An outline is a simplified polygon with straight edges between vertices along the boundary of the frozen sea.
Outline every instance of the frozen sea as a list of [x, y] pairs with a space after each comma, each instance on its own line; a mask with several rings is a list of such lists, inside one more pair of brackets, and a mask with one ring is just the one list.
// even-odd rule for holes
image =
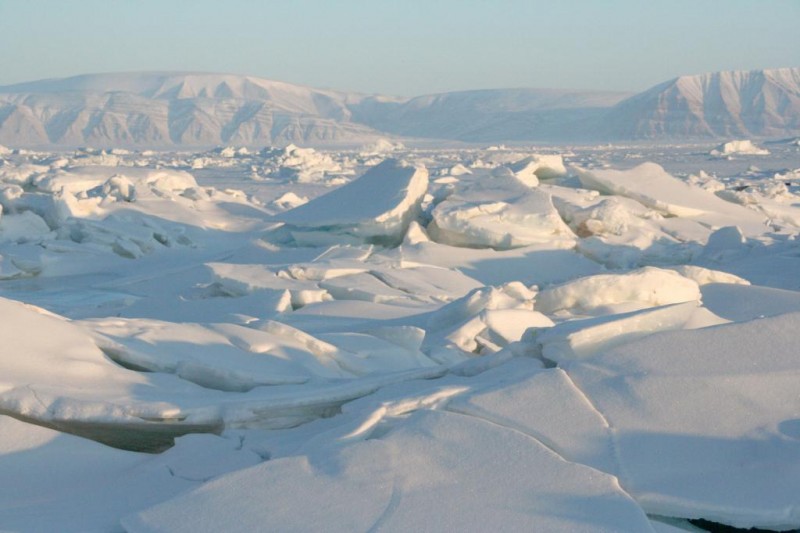
[[0, 150], [0, 531], [44, 532], [357, 531], [693, 531], [747, 528], [784, 531], [800, 529], [800, 140], [730, 143], [410, 148], [387, 141], [353, 150], [219, 148], [198, 153], [91, 149], [54, 151]]

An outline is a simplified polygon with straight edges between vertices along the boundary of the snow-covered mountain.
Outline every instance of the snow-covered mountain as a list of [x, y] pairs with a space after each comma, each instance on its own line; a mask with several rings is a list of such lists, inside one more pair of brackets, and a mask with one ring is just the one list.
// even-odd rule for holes
[[800, 68], [742, 72], [726, 72], [677, 78], [636, 95], [617, 92], [584, 92], [548, 89], [507, 89], [464, 91], [405, 98], [321, 90], [248, 76], [194, 73], [135, 73], [86, 75], [63, 79], [45, 80], [0, 87], [0, 144], [15, 146], [129, 146], [152, 147], [235, 145], [334, 144], [357, 144], [392, 135], [421, 138], [478, 142], [618, 140], [631, 139], [792, 136], [800, 134]]
[[407, 99], [315, 89], [248, 76], [194, 73], [124, 73], [84, 75], [65, 79], [45, 80], [0, 87], [0, 144], [15, 146], [85, 145], [102, 146], [210, 146], [222, 144], [252, 145], [300, 143], [311, 144], [340, 144], [357, 143], [388, 135], [469, 141], [479, 141], [572, 138], [581, 126], [624, 98], [628, 93], [597, 93], [542, 89], [504, 89], [454, 92]]
[[680, 77], [656, 86], [617, 104], [604, 118], [600, 131], [608, 137], [641, 139], [700, 137], [777, 136], [794, 135], [800, 132], [800, 68], [750, 71], [732, 71]]
[[292, 142], [321, 143], [350, 142], [377, 137], [377, 133], [350, 120], [349, 101], [360, 96], [332, 91], [320, 90], [247, 76], [183, 73], [127, 73], [88, 75], [0, 87], [0, 143], [12, 145], [78, 145], [205, 146], [221, 144], [286, 144]]
[[352, 106], [354, 119], [380, 130], [399, 135], [415, 137], [451, 139], [465, 141], [548, 140], [563, 140], [587, 138], [591, 132], [582, 127], [588, 123], [594, 123], [608, 109], [632, 94], [621, 92], [588, 92], [548, 89], [494, 89], [454, 92], [422, 96], [403, 101], [390, 102], [379, 98], [366, 98]]

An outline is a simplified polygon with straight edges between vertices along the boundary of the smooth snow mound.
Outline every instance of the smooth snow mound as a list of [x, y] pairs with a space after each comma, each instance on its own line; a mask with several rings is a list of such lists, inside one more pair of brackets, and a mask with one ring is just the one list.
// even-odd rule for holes
[[625, 274], [602, 274], [580, 278], [542, 291], [537, 295], [536, 309], [545, 313], [551, 313], [561, 310], [574, 310], [580, 312], [589, 312], [599, 307], [623, 304], [638, 306], [640, 308], [660, 306], [670, 304], [700, 300], [701, 294], [697, 282], [687, 278], [671, 270], [666, 270], [653, 267], [645, 267]]
[[683, 276], [696, 281], [701, 286], [713, 283], [721, 283], [745, 285], [750, 285], [749, 281], [733, 274], [705, 268], [693, 265], [677, 265], [668, 268], [677, 272]]

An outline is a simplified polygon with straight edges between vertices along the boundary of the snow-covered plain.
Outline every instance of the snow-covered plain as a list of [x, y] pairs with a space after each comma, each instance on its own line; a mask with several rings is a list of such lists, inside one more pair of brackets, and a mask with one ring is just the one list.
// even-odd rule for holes
[[358, 150], [325, 152], [295, 147], [257, 150], [232, 147], [196, 153], [85, 149], [61, 153], [0, 149], [0, 530], [14, 531], [656, 531], [690, 531], [713, 524], [781, 530], [800, 529], [800, 148], [792, 142], [758, 143], [766, 150], [716, 150], [716, 145], [533, 147], [410, 149], [386, 140]]

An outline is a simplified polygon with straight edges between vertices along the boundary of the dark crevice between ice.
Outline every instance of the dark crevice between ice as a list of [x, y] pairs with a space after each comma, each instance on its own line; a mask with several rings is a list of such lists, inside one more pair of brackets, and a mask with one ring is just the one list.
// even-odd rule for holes
[[738, 533], [742, 532], [759, 533], [796, 533], [800, 532], [800, 528], [786, 529], [739, 528], [713, 521], [700, 518], [696, 519], [679, 518], [657, 515], [647, 515], [651, 521], [666, 524], [682, 530], [691, 531], [706, 531], [712, 533]]
[[795, 533], [800, 532], [800, 528], [777, 530], [772, 529], [748, 528], [739, 528], [703, 519], [689, 519], [688, 522], [701, 530], [713, 533], [734, 533], [738, 532], [765, 533], [775, 533], [775, 531], [781, 531], [785, 533]]
[[152, 372], [152, 369], [132, 363], [125, 358], [122, 350], [108, 346], [98, 345], [98, 348], [113, 362], [121, 367], [131, 371], [144, 372]]
[[150, 453], [160, 453], [172, 447], [176, 438], [191, 433], [205, 433], [220, 434], [223, 429], [222, 423], [209, 423], [201, 424], [187, 423], [177, 420], [149, 421], [141, 418], [141, 422], [132, 421], [124, 423], [104, 422], [91, 422], [76, 420], [42, 420], [25, 416], [15, 412], [0, 408], [0, 415], [6, 415], [24, 422], [85, 438], [116, 448], [131, 451]]

